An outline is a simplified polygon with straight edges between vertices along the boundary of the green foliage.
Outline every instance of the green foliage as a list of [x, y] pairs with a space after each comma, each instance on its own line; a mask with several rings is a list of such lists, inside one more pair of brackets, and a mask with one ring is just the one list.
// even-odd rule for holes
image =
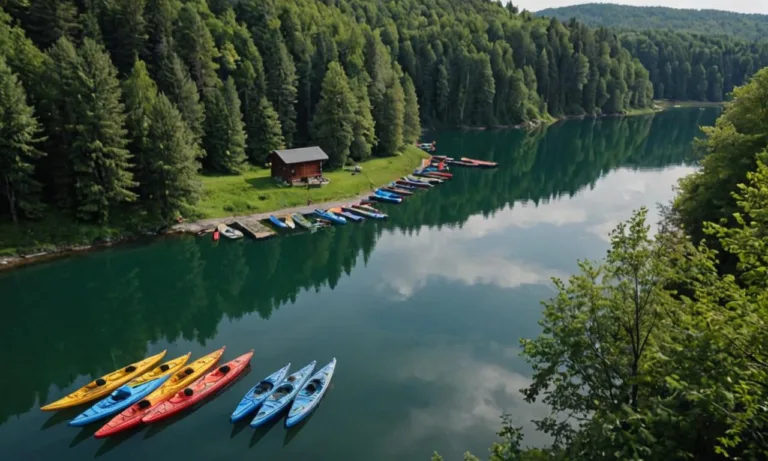
[[255, 108], [250, 108], [246, 114], [246, 128], [248, 140], [247, 153], [252, 164], [264, 164], [267, 160], [268, 155], [273, 151], [284, 147], [285, 143], [282, 133], [279, 118], [277, 113], [265, 96], [261, 96], [257, 102]]
[[205, 125], [205, 135], [203, 142], [206, 153], [205, 165], [212, 171], [229, 174], [236, 174], [242, 172], [246, 161], [245, 146], [246, 136], [240, 110], [240, 103], [233, 80], [231, 76], [221, 88], [208, 88], [205, 93], [206, 118]]
[[397, 151], [403, 144], [403, 135], [405, 108], [405, 96], [401, 85], [398, 79], [395, 79], [391, 87], [387, 88], [378, 109], [374, 111], [374, 114], [379, 116], [375, 119], [376, 135], [378, 140], [377, 153], [384, 156], [395, 155]]
[[144, 10], [147, 0], [114, 0], [108, 3], [103, 14], [102, 25], [104, 39], [114, 64], [121, 73], [127, 73], [140, 53], [144, 51], [147, 38]]
[[328, 67], [322, 86], [321, 99], [318, 104], [312, 124], [312, 133], [313, 139], [329, 155], [329, 166], [334, 169], [343, 166], [346, 162], [354, 136], [355, 114], [357, 102], [349, 86], [347, 77], [339, 63], [333, 61]]
[[71, 40], [77, 37], [81, 29], [81, 24], [78, 23], [78, 10], [74, 2], [70, 0], [30, 0], [27, 7], [19, 12], [26, 30], [33, 42], [42, 49], [46, 49], [57, 41], [60, 37], [65, 37]]
[[219, 56], [219, 51], [216, 49], [212, 35], [199, 15], [194, 6], [188, 3], [181, 7], [178, 16], [178, 25], [174, 32], [176, 52], [186, 65], [193, 79], [201, 92], [205, 89], [217, 87], [218, 79], [216, 72], [218, 66], [214, 60]]
[[3, 209], [7, 209], [14, 223], [18, 222], [20, 213], [30, 217], [38, 216], [41, 210], [40, 194], [40, 185], [34, 178], [34, 161], [44, 155], [35, 146], [41, 141], [40, 134], [41, 129], [31, 107], [27, 102], [24, 89], [17, 76], [13, 73], [4, 60], [0, 58], [0, 190], [3, 196]]
[[405, 100], [404, 104], [403, 139], [405, 143], [410, 144], [417, 142], [421, 135], [421, 128], [419, 114], [419, 109], [418, 100], [412, 79], [406, 74], [403, 79], [403, 87]]
[[203, 125], [205, 117], [204, 107], [201, 102], [196, 86], [180, 59], [175, 53], [172, 52], [162, 60], [158, 83], [161, 89], [177, 107], [182, 117], [199, 144], [204, 132]]
[[700, 145], [701, 150], [707, 154], [701, 161], [702, 168], [697, 172], [685, 178], [680, 182], [680, 193], [674, 204], [675, 210], [680, 219], [682, 227], [697, 241], [704, 237], [704, 222], [720, 222], [721, 218], [733, 223], [733, 215], [737, 210], [737, 203], [731, 194], [737, 191], [737, 185], [745, 182], [747, 172], [754, 171], [760, 154], [768, 145], [768, 103], [768, 67], [755, 74], [749, 84], [734, 90], [732, 103], [728, 105], [714, 127], [704, 127], [706, 138]]
[[363, 73], [353, 81], [351, 85], [353, 93], [356, 99], [354, 123], [353, 128], [353, 139], [350, 148], [350, 157], [356, 161], [362, 161], [371, 156], [372, 148], [377, 142], [375, 135], [375, 123], [372, 114], [372, 108], [367, 89], [367, 74]]
[[151, 213], [162, 221], [169, 222], [177, 216], [191, 211], [191, 207], [199, 200], [201, 184], [197, 174], [199, 168], [197, 160], [198, 150], [195, 139], [178, 111], [165, 95], [160, 94], [153, 105], [148, 117], [149, 127], [147, 135], [147, 154], [143, 166], [142, 198], [150, 204], [149, 208]]

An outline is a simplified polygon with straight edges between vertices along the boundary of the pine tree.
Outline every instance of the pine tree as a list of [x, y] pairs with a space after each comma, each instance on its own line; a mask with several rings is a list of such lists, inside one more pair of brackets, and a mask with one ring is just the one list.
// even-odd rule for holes
[[285, 144], [291, 147], [296, 131], [296, 120], [297, 84], [296, 67], [279, 30], [279, 24], [270, 21], [269, 30], [261, 38], [264, 44], [262, 48], [267, 80], [267, 97], [278, 115]]
[[405, 96], [401, 85], [399, 79], [395, 79], [393, 85], [389, 88], [387, 88], [380, 111], [381, 115], [381, 121], [377, 120], [375, 125], [379, 128], [377, 135], [379, 140], [377, 148], [378, 154], [384, 156], [395, 155], [400, 147], [403, 145], [403, 132], [405, 105]]
[[119, 71], [124, 74], [129, 72], [134, 62], [145, 49], [147, 37], [146, 24], [143, 14], [147, 0], [113, 0], [108, 4], [102, 28], [105, 41], [113, 62]]
[[349, 86], [346, 74], [338, 62], [330, 63], [322, 84], [321, 99], [317, 106], [312, 124], [313, 140], [329, 155], [329, 166], [333, 168], [341, 167], [345, 164], [354, 135], [355, 109], [355, 99]]
[[419, 115], [419, 106], [415, 88], [412, 79], [406, 74], [403, 79], [404, 101], [404, 116], [403, 137], [405, 144], [413, 144], [421, 137], [421, 129]]
[[141, 199], [146, 198], [147, 194], [145, 188], [147, 175], [147, 166], [153, 154], [149, 147], [148, 136], [150, 128], [150, 113], [157, 99], [158, 93], [157, 86], [149, 75], [146, 65], [143, 61], [139, 60], [134, 63], [133, 69], [129, 77], [123, 84], [123, 90], [126, 112], [126, 126], [129, 137], [128, 147], [134, 158], [134, 177], [138, 184], [138, 192]]
[[356, 99], [355, 110], [355, 118], [353, 128], [353, 139], [350, 149], [350, 157], [357, 161], [362, 161], [370, 157], [373, 147], [376, 143], [375, 130], [375, 123], [372, 114], [372, 107], [368, 95], [368, 77], [364, 70], [351, 84], [352, 91]]
[[248, 137], [248, 141], [246, 149], [248, 157], [253, 164], [261, 165], [265, 163], [269, 154], [274, 150], [282, 148], [284, 143], [278, 115], [266, 97], [262, 96], [258, 101], [256, 107], [249, 110], [246, 122], [246, 132]]
[[210, 31], [199, 15], [192, 4], [188, 3], [183, 5], [178, 16], [178, 24], [175, 31], [174, 45], [179, 56], [187, 66], [193, 79], [201, 92], [205, 89], [216, 87], [218, 80], [216, 73], [218, 66], [215, 61], [219, 54]]
[[177, 107], [196, 140], [199, 144], [204, 132], [203, 125], [205, 117], [205, 111], [200, 99], [196, 85], [190, 76], [179, 57], [172, 52], [162, 62], [162, 66], [158, 81], [160, 88]]
[[450, 89], [448, 78], [448, 74], [444, 64], [440, 63], [437, 68], [436, 97], [436, 107], [438, 120], [447, 120], [448, 116], [448, 108]]
[[113, 207], [120, 203], [135, 200], [136, 196], [130, 189], [135, 186], [130, 168], [130, 154], [125, 148], [127, 142], [124, 124], [125, 118], [117, 72], [105, 50], [91, 39], [86, 38], [78, 53], [80, 60], [79, 72], [75, 94], [69, 95], [74, 101], [75, 124], [67, 128], [71, 135], [70, 157], [75, 179], [75, 195], [77, 214], [81, 219], [95, 219], [101, 222], [106, 222]]
[[246, 160], [245, 151], [245, 135], [239, 106], [240, 106], [233, 80], [230, 76], [226, 83], [216, 88], [207, 89], [204, 96], [206, 109], [205, 132], [203, 143], [206, 153], [205, 163], [210, 170], [228, 174], [236, 174], [242, 171]]
[[13, 222], [17, 224], [20, 212], [29, 217], [37, 217], [42, 208], [39, 195], [41, 186], [34, 178], [35, 161], [45, 155], [35, 147], [42, 140], [39, 136], [41, 129], [34, 115], [32, 106], [28, 105], [24, 88], [16, 75], [12, 73], [4, 59], [0, 58], [0, 190]]
[[65, 37], [71, 40], [77, 36], [82, 26], [78, 22], [78, 13], [76, 4], [70, 0], [30, 0], [24, 23], [31, 39], [42, 49], [46, 49], [53, 44], [61, 37]]
[[158, 73], [161, 67], [161, 62], [166, 59], [173, 49], [173, 29], [178, 13], [174, 0], [148, 0], [144, 12], [147, 36], [143, 56], [153, 74]]
[[147, 151], [150, 155], [146, 159], [142, 189], [143, 195], [151, 214], [165, 221], [170, 221], [180, 214], [187, 213], [199, 198], [201, 186], [197, 173], [199, 167], [197, 161], [197, 148], [192, 134], [178, 111], [165, 95], [160, 94], [153, 105], [149, 115], [149, 129], [147, 135]]

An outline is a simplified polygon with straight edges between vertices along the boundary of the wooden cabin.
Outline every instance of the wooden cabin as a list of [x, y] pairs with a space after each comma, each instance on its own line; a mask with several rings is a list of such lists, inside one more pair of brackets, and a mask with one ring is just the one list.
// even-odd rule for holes
[[310, 147], [284, 150], [275, 150], [270, 154], [271, 170], [271, 176], [274, 178], [279, 178], [291, 185], [314, 184], [321, 185], [328, 182], [322, 176], [322, 166], [323, 162], [328, 160], [328, 155], [319, 147], [314, 146]]

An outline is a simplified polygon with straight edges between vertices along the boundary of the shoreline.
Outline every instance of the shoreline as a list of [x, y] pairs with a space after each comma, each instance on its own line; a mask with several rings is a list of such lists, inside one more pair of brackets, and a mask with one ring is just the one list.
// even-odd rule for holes
[[[156, 232], [150, 232], [140, 235], [126, 235], [90, 244], [55, 245], [49, 250], [23, 255], [0, 256], [0, 272], [22, 267], [39, 262], [43, 262], [71, 255], [108, 248], [123, 244], [135, 242], [145, 239], [150, 240], [163, 236], [185, 234], [197, 234], [205, 230], [211, 229], [220, 223], [232, 224], [239, 219], [262, 221], [272, 215], [283, 215], [297, 212], [307, 214], [317, 208], [329, 208], [347, 205], [365, 198], [374, 190], [372, 189], [363, 194], [300, 206], [287, 207], [269, 211], [249, 214], [238, 214], [215, 218], [207, 218], [173, 225], [162, 231]], [[591, 118], [616, 117], [626, 117], [651, 114], [681, 107], [709, 107], [720, 106], [724, 103], [719, 103], [692, 101], [671, 101], [662, 100], [654, 102], [657, 106], [647, 110], [622, 114], [606, 114]], [[459, 127], [458, 129], [469, 131], [478, 131], [498, 129], [515, 129], [528, 130], [544, 127], [564, 120], [585, 119], [589, 116], [565, 116], [549, 121], [528, 122], [514, 126], [494, 127]]]

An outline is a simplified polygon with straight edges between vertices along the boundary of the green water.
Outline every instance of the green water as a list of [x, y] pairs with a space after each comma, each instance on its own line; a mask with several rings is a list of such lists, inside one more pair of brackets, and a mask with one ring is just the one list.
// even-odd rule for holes
[[[574, 270], [577, 258], [600, 258], [607, 247], [606, 233], [636, 207], [670, 200], [675, 180], [693, 170], [690, 144], [700, 125], [713, 123], [716, 110], [681, 109], [652, 116], [567, 122], [533, 134], [511, 131], [436, 134], [440, 153], [458, 157], [465, 155], [501, 162], [497, 170], [455, 170], [454, 180], [397, 206], [387, 206], [389, 222], [356, 224], [265, 241], [212, 242], [209, 238], [169, 238], [69, 258], [0, 274], [0, 345], [6, 354], [0, 398], [0, 445], [5, 460], [249, 459], [327, 461], [427, 460], [434, 449], [455, 460], [467, 449], [483, 455], [494, 438], [501, 413], [511, 413], [515, 422], [526, 426], [526, 444], [544, 444], [547, 440], [532, 430], [529, 420], [547, 413], [543, 406], [524, 403], [518, 390], [529, 382], [530, 371], [518, 355], [518, 338], [538, 334], [539, 301], [552, 295], [550, 276], [565, 277]], [[42, 413], [38, 406], [60, 397], [97, 376], [167, 348], [170, 358], [191, 351], [194, 358], [226, 344], [225, 361], [255, 348], [251, 371], [231, 388], [190, 414], [104, 441], [90, 437], [101, 425], [77, 429], [65, 423], [79, 412]], [[321, 366], [335, 356], [339, 362], [333, 384], [319, 410], [298, 430], [286, 431], [280, 423], [258, 430], [231, 425], [227, 418], [249, 386], [290, 361], [296, 369], [315, 358]]]

